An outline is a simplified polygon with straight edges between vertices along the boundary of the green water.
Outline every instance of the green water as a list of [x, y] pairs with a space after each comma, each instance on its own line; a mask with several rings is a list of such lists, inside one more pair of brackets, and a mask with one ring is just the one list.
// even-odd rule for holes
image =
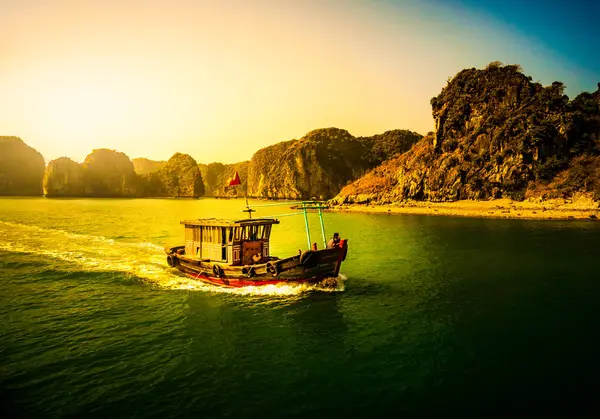
[[[349, 255], [341, 270], [345, 279], [336, 290], [291, 286], [258, 290], [224, 290], [196, 283], [167, 269], [162, 246], [182, 243], [181, 219], [203, 217], [239, 217], [242, 200], [145, 200], [2, 198], [0, 202], [0, 417], [317, 417], [480, 416], [558, 412], [574, 415], [594, 406], [600, 367], [599, 252], [600, 223], [498, 220], [326, 213], [327, 232], [339, 231], [349, 242]], [[286, 255], [306, 246], [302, 217], [285, 217], [273, 230], [271, 254]], [[285, 207], [262, 209], [260, 216], [291, 211]], [[313, 241], [321, 241], [317, 223], [313, 222]]]

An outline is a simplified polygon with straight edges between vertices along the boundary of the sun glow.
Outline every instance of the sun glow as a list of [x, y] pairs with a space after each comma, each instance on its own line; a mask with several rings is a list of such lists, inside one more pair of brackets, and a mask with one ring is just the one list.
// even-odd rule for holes
[[65, 156], [81, 161], [93, 148], [113, 148], [133, 156], [164, 160], [177, 151], [190, 154], [200, 162], [234, 162], [249, 159], [254, 151], [269, 144], [298, 137], [315, 128], [335, 126], [349, 130], [353, 135], [369, 135], [401, 127], [425, 133], [433, 128], [429, 99], [440, 92], [447, 77], [466, 67], [482, 66], [493, 60], [518, 63], [548, 84], [552, 80], [547, 57], [529, 42], [484, 19], [428, 2], [315, 1], [259, 0], [250, 3], [237, 1], [123, 1], [84, 2], [75, 0], [23, 1], [5, 4], [0, 0], [0, 24], [12, 38], [0, 41], [0, 89], [6, 109], [0, 112], [0, 126], [3, 135], [18, 135], [49, 159]]

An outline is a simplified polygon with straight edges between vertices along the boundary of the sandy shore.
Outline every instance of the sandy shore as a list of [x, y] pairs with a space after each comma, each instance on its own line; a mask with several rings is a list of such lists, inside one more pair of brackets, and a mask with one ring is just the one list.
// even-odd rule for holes
[[431, 202], [411, 201], [388, 205], [356, 204], [333, 206], [331, 210], [343, 212], [354, 212], [400, 214], [436, 215], [474, 217], [498, 218], [533, 219], [553, 219], [560, 220], [573, 219], [600, 220], [600, 212], [599, 203], [587, 197], [580, 197], [575, 199], [527, 200], [520, 202], [503, 199], [484, 201], [472, 201], [468, 200], [452, 202], [435, 203]]

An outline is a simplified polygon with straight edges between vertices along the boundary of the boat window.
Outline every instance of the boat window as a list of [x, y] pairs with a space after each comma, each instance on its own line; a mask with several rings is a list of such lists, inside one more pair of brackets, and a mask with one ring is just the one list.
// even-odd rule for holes
[[188, 228], [185, 229], [185, 237], [186, 241], [192, 241], [193, 239], [193, 229], [188, 227]]
[[193, 230], [193, 239], [195, 242], [199, 242], [200, 240], [200, 228], [198, 227], [194, 227]]
[[241, 232], [239, 227], [235, 227], [234, 229], [233, 227], [234, 236], [234, 240], [236, 241], [240, 241], [240, 234]]
[[248, 235], [247, 234], [247, 230], [246, 226], [242, 226], [244, 227], [241, 227], [241, 240], [247, 240]]
[[213, 231], [214, 227], [210, 226], [207, 226], [203, 228], [204, 232], [203, 237], [203, 241], [207, 243], [211, 243], [213, 240], [213, 235], [214, 237]]
[[249, 239], [252, 240], [256, 240], [257, 238], [257, 226], [249, 226]]
[[271, 230], [271, 225], [265, 225], [265, 233], [264, 238], [268, 240], [270, 236]]

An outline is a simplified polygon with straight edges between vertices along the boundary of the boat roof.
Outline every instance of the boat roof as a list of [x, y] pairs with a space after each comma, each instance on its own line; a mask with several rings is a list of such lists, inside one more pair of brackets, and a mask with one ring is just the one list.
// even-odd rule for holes
[[185, 220], [180, 222], [180, 224], [184, 224], [187, 226], [205, 226], [228, 227], [235, 227], [253, 225], [266, 225], [279, 224], [279, 220], [272, 218], [264, 218], [244, 219], [238, 220], [226, 219], [208, 218], [203, 219]]

